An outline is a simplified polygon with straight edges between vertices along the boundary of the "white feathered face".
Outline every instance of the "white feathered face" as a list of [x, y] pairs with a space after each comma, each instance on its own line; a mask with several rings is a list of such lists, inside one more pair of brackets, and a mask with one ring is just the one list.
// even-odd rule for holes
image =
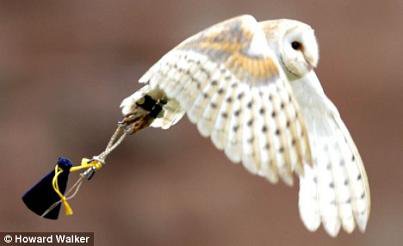
[[298, 21], [284, 19], [273, 21], [266, 21], [261, 23], [264, 30], [270, 46], [276, 51], [282, 65], [290, 78], [300, 78], [317, 66], [319, 57], [318, 45], [314, 33], [314, 31], [310, 26]]

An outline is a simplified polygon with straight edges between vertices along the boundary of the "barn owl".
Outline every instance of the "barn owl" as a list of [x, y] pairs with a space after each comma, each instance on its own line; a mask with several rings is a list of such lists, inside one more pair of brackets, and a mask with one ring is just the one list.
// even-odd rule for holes
[[258, 22], [253, 16], [245, 15], [230, 19], [212, 26], [187, 39], [166, 54], [145, 73], [138, 81], [145, 86], [122, 101], [121, 107], [126, 123], [140, 122], [132, 131], [148, 126], [167, 129], [176, 123], [186, 114], [192, 123], [196, 124], [202, 136], [209, 137], [217, 148], [224, 151], [228, 158], [235, 163], [242, 163], [245, 168], [252, 173], [266, 178], [273, 184], [281, 180], [289, 185], [293, 185], [293, 173], [299, 176], [300, 185], [299, 198], [299, 210], [302, 221], [309, 230], [314, 231], [322, 224], [327, 233], [336, 237], [342, 227], [349, 234], [357, 227], [361, 232], [365, 231], [370, 209], [370, 198], [368, 182], [361, 158], [353, 141], [335, 106], [326, 96], [314, 71], [319, 58], [317, 41], [311, 26], [298, 21], [285, 19]]

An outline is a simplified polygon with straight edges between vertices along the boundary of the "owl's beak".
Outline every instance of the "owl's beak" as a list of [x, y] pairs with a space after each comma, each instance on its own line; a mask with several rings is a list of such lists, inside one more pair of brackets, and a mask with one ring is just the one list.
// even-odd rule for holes
[[308, 65], [309, 65], [311, 69], [316, 68], [318, 64], [318, 56], [309, 55], [305, 54], [305, 58], [308, 63]]
[[305, 46], [303, 52], [305, 59], [311, 68], [316, 68], [318, 64], [319, 58], [319, 50], [317, 44], [317, 43], [313, 30], [312, 31], [307, 33], [303, 36], [304, 42], [305, 45], [306, 43], [306, 48]]

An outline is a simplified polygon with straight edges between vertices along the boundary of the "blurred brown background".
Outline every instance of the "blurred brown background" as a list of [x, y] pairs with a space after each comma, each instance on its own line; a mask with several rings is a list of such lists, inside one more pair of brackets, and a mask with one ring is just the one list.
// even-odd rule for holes
[[[119, 1], [0, 1], [0, 146], [1, 158], [0, 185], [0, 231], [94, 231], [96, 245], [394, 245], [403, 245], [403, 121], [402, 110], [403, 4], [401, 0], [377, 1], [287, 1], [283, 0], [241, 1]], [[129, 138], [109, 159], [109, 165], [81, 189], [79, 194], [71, 203], [76, 215], [53, 221], [41, 219], [26, 209], [20, 199], [23, 192], [39, 178], [51, 169], [59, 155], [65, 155], [77, 162], [83, 157], [98, 154], [104, 147], [120, 117], [119, 105], [121, 100], [139, 87], [136, 81], [149, 66], [180, 41], [206, 27], [227, 18], [244, 13], [253, 14], [257, 19], [293, 18], [309, 23], [316, 29], [321, 51], [321, 60], [317, 72], [328, 94], [338, 106], [363, 156], [371, 186], [372, 212], [366, 233], [341, 234], [333, 240], [321, 229], [316, 233], [309, 233], [300, 221], [297, 208], [297, 187], [289, 188], [281, 184], [274, 186], [262, 179], [248, 174], [243, 168], [234, 165], [206, 139], [200, 137], [195, 127], [186, 119], [168, 131], [149, 129]]]

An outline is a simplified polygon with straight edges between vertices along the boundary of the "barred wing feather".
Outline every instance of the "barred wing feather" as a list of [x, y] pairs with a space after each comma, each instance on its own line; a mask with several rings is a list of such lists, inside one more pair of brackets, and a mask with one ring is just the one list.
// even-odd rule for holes
[[225, 151], [229, 159], [236, 163], [241, 162], [250, 172], [266, 177], [272, 182], [277, 182], [280, 177], [286, 184], [293, 184], [292, 173], [296, 171], [302, 173], [304, 163], [310, 163], [311, 159], [306, 129], [302, 117], [299, 113], [299, 107], [294, 97], [290, 86], [274, 54], [268, 45], [264, 34], [256, 20], [251, 16], [240, 16], [215, 25], [188, 39], [183, 42], [163, 57], [141, 78], [140, 82], [148, 84], [152, 88], [158, 88], [164, 91], [168, 98], [178, 101], [181, 107], [203, 136], [210, 137], [217, 148]]

